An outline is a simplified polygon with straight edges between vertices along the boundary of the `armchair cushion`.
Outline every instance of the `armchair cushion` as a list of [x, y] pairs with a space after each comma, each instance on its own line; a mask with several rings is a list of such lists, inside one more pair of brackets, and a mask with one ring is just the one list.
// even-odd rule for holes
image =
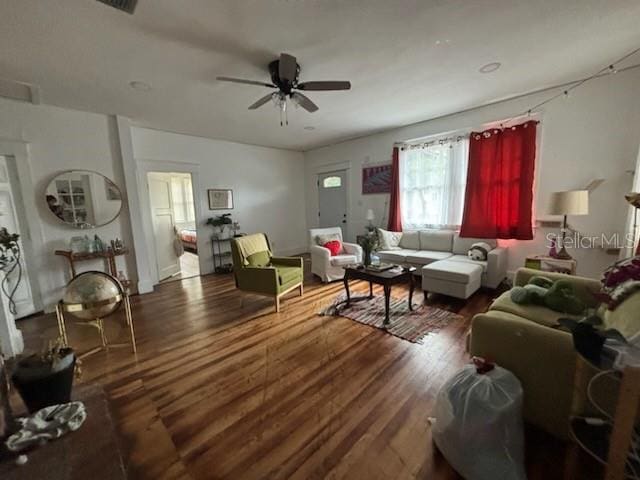
[[331, 265], [336, 266], [342, 266], [357, 263], [357, 259], [356, 255], [342, 254], [331, 257], [331, 262], [330, 260]]
[[270, 255], [268, 251], [262, 251], [249, 255], [246, 260], [247, 260], [249, 266], [256, 267], [263, 267], [269, 265], [271, 259]]
[[282, 287], [288, 284], [292, 284], [302, 280], [302, 273], [300, 267], [277, 265], [276, 268], [278, 276], [279, 285]]

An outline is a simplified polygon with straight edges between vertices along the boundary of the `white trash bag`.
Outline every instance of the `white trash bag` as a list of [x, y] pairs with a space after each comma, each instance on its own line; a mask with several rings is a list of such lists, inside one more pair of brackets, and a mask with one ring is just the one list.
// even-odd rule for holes
[[522, 413], [522, 388], [518, 379], [509, 371], [474, 357], [473, 364], [467, 365], [444, 384], [437, 396], [432, 423], [433, 440], [441, 452], [453, 468], [467, 480], [526, 480], [524, 465], [524, 443]]

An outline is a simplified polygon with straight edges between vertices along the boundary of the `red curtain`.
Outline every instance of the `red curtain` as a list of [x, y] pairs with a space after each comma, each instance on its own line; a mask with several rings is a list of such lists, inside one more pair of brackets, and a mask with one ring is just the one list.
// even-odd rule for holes
[[460, 235], [466, 237], [513, 239], [528, 240], [533, 239], [532, 218], [533, 186], [536, 148], [536, 134], [537, 122], [531, 121], [504, 129], [492, 129], [482, 132], [472, 132], [470, 137], [469, 158], [463, 217]]
[[399, 181], [400, 183], [399, 164], [399, 148], [394, 146], [392, 156], [392, 173], [391, 182], [392, 182], [389, 206], [389, 213], [388, 230], [397, 232], [401, 232], [402, 228], [400, 204], [400, 188]]

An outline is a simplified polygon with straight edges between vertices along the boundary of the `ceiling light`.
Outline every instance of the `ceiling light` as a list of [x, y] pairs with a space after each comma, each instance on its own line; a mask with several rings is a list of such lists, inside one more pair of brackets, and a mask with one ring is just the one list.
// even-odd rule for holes
[[498, 62], [491, 62], [479, 68], [479, 72], [482, 73], [490, 73], [494, 72], [500, 68], [502, 63]]
[[141, 91], [150, 91], [153, 87], [148, 83], [141, 81], [131, 81], [129, 84], [132, 88]]
[[313, 126], [306, 126], [305, 125], [304, 130], [311, 131], [315, 130], [315, 127]]

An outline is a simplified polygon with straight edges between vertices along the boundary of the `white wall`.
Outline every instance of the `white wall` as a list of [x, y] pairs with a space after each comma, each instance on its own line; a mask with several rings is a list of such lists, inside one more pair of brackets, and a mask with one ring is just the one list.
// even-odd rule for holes
[[[0, 139], [28, 141], [31, 180], [33, 184], [33, 191], [22, 191], [24, 197], [30, 196], [37, 206], [37, 219], [41, 224], [40, 234], [44, 248], [34, 252], [33, 258], [29, 259], [31, 275], [36, 275], [41, 290], [44, 309], [50, 309], [61, 297], [63, 287], [69, 279], [67, 262], [53, 253], [55, 249], [67, 249], [70, 237], [80, 234], [99, 235], [104, 241], [119, 237], [128, 245], [132, 245], [123, 176], [117, 145], [114, 119], [104, 115], [69, 110], [43, 105], [38, 106], [0, 99]], [[94, 170], [113, 180], [123, 192], [124, 200], [121, 215], [113, 222], [108, 225], [87, 231], [75, 230], [58, 221], [46, 207], [44, 192], [49, 182], [56, 174], [69, 169]], [[135, 270], [131, 254], [126, 265], [122, 258], [118, 259], [119, 268], [135, 278]], [[80, 269], [95, 267], [105, 268], [99, 263], [86, 262]]]
[[[302, 153], [190, 136], [143, 128], [132, 127], [133, 150], [136, 162], [148, 164], [155, 162], [183, 163], [190, 166], [197, 166], [200, 190], [194, 189], [201, 213], [196, 222], [198, 231], [201, 267], [203, 273], [212, 272], [211, 242], [200, 243], [200, 237], [210, 238], [212, 228], [204, 224], [207, 218], [227, 212], [232, 213], [232, 218], [240, 223], [241, 231], [246, 233], [266, 232], [275, 252], [281, 254], [299, 253], [306, 250], [305, 231], [304, 159]], [[234, 210], [209, 210], [206, 189], [228, 188], [233, 190]]]
[[[624, 233], [627, 206], [622, 195], [631, 188], [632, 176], [624, 171], [634, 169], [640, 141], [640, 67], [597, 79], [572, 92], [569, 98], [561, 98], [543, 107], [541, 119], [541, 141], [537, 171], [535, 206], [539, 219], [543, 214], [549, 192], [582, 188], [594, 178], [607, 179], [591, 196], [590, 216], [569, 218], [569, 223], [583, 234]], [[549, 92], [543, 92], [377, 134], [305, 152], [306, 213], [308, 227], [317, 225], [318, 196], [315, 177], [319, 171], [345, 166], [350, 168], [350, 210], [351, 228], [347, 236], [352, 240], [364, 228], [366, 208], [373, 208], [378, 219], [382, 218], [388, 195], [361, 195], [361, 170], [363, 165], [389, 163], [393, 143], [468, 128], [478, 129], [487, 123], [505, 119], [525, 111], [539, 101], [549, 97]], [[504, 241], [510, 247], [509, 269], [514, 270], [523, 264], [524, 257], [531, 253], [545, 253], [544, 237], [548, 230], [538, 229], [534, 241]], [[605, 254], [603, 250], [580, 250], [572, 252], [578, 263], [579, 274], [597, 276], [605, 266], [616, 260], [615, 256]]]

